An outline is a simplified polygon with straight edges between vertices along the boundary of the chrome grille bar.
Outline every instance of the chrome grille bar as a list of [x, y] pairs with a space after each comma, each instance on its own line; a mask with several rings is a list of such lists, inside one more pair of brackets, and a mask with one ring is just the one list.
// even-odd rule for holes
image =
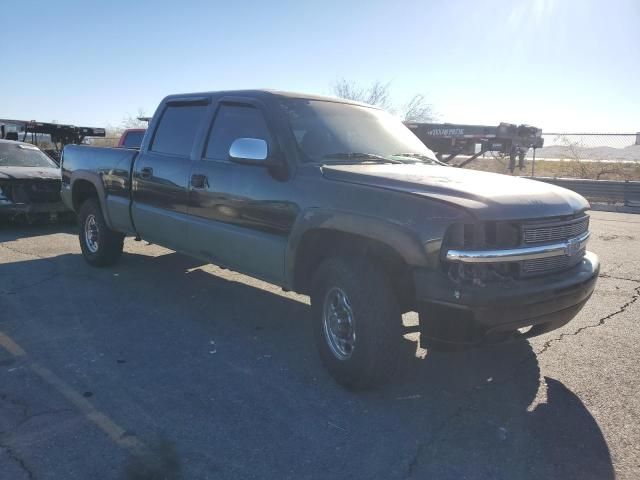
[[569, 239], [565, 241], [552, 244], [508, 249], [484, 250], [461, 250], [453, 249], [446, 252], [446, 260], [454, 262], [474, 264], [485, 263], [491, 263], [514, 262], [561, 256], [574, 256], [579, 254], [580, 250], [586, 247], [589, 236], [589, 232], [585, 232], [580, 236]]
[[585, 249], [582, 249], [574, 258], [566, 255], [546, 258], [524, 261], [522, 266], [523, 272], [529, 274], [540, 273], [566, 268], [575, 264], [585, 255]]

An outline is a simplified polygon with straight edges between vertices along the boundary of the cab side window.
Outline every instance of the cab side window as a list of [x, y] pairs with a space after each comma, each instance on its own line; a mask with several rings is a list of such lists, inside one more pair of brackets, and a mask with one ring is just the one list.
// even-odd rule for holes
[[260, 110], [252, 106], [223, 104], [219, 108], [211, 129], [205, 153], [205, 159], [224, 160], [228, 160], [229, 153], [229, 149], [234, 140], [241, 138], [252, 138], [263, 139], [270, 145], [272, 141], [264, 116]]
[[174, 155], [185, 156], [190, 156], [194, 141], [198, 130], [205, 116], [207, 107], [206, 105], [169, 105], [163, 113], [158, 126], [155, 132], [153, 142], [150, 149], [155, 152]]

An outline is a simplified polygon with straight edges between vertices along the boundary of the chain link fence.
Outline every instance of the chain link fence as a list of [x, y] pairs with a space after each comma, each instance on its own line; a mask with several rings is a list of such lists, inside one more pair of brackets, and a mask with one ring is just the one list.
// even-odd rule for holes
[[[519, 176], [624, 181], [640, 181], [640, 133], [543, 133], [544, 147], [529, 151], [522, 168], [518, 168], [512, 173]], [[509, 156], [488, 153], [470, 164], [465, 168], [509, 174]]]
[[[640, 162], [640, 133], [635, 134], [603, 133], [543, 133], [544, 147], [536, 150], [536, 159], [561, 160], [567, 160], [617, 162]], [[528, 158], [532, 158], [532, 151]]]
[[543, 133], [544, 147], [529, 152], [527, 165], [524, 170], [532, 176], [560, 177], [599, 180], [613, 180], [617, 181], [640, 180], [640, 133]]

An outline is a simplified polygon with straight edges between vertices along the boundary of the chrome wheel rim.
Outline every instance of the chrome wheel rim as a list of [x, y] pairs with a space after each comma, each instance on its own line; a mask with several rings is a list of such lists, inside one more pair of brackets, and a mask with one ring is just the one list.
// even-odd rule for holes
[[332, 352], [339, 360], [346, 360], [351, 357], [355, 346], [356, 338], [353, 312], [348, 298], [343, 290], [337, 287], [333, 287], [326, 294], [323, 306], [323, 329], [326, 341]]
[[84, 228], [85, 236], [85, 243], [88, 250], [92, 253], [96, 253], [99, 247], [98, 240], [98, 225], [95, 216], [92, 214], [87, 216], [85, 220]]

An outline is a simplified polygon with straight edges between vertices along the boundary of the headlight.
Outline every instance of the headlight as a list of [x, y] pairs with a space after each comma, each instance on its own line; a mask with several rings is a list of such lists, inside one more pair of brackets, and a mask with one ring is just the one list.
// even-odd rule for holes
[[518, 245], [520, 240], [520, 229], [517, 223], [503, 222], [489, 222], [491, 221], [468, 224], [454, 224], [449, 227], [446, 237], [445, 244], [448, 248], [470, 249], [505, 248], [514, 247]]

